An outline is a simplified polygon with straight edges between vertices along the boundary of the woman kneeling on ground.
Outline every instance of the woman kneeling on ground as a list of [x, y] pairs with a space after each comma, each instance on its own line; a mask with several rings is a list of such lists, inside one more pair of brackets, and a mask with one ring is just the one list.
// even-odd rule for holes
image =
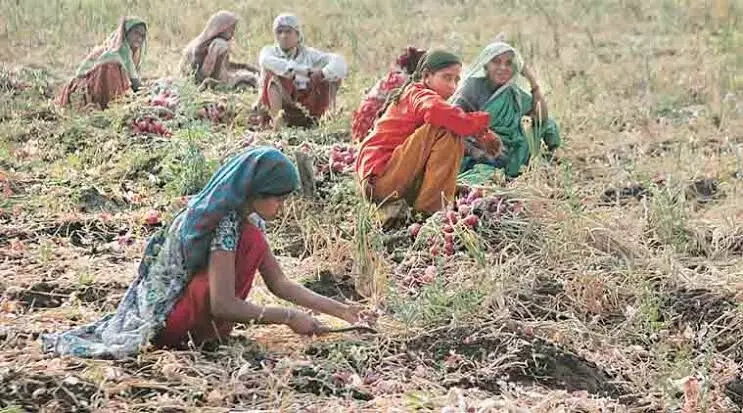
[[230, 62], [230, 43], [234, 36], [238, 19], [237, 14], [227, 11], [219, 11], [210, 17], [203, 31], [186, 46], [181, 69], [184, 75], [193, 77], [197, 84], [201, 85], [216, 84], [222, 84], [234, 88], [242, 85], [256, 87], [258, 83], [258, 69], [248, 64]]
[[369, 135], [361, 144], [356, 165], [356, 169], [364, 194], [376, 202], [404, 200], [416, 210], [427, 213], [435, 213], [454, 199], [457, 175], [464, 153], [463, 136], [477, 136], [480, 143], [494, 155], [499, 154], [500, 144], [498, 137], [488, 130], [489, 116], [486, 112], [466, 113], [460, 108], [445, 102], [456, 90], [462, 68], [461, 59], [446, 51], [431, 51], [424, 56], [408, 82], [389, 97], [382, 115]]
[[[530, 144], [527, 140], [527, 136], [534, 136], [532, 146], [541, 144], [542, 140], [550, 152], [560, 146], [559, 130], [557, 125], [549, 116], [546, 102], [532, 70], [524, 62], [518, 51], [506, 43], [496, 42], [486, 47], [470, 67], [462, 82], [462, 86], [453, 97], [454, 103], [468, 112], [484, 111], [490, 114], [490, 127], [501, 139], [504, 145], [504, 153], [499, 156], [492, 156], [484, 152], [477, 142], [467, 141], [467, 154], [471, 164], [484, 163], [499, 168], [503, 168], [507, 176], [514, 177], [519, 175], [521, 167], [528, 164], [530, 156]], [[517, 83], [518, 75], [523, 75], [531, 86], [531, 93], [527, 93]]]
[[235, 323], [287, 324], [295, 333], [310, 335], [325, 332], [324, 327], [307, 313], [286, 307], [256, 305], [245, 300], [251, 289], [255, 275], [259, 271], [269, 290], [279, 297], [301, 306], [337, 317], [352, 323], [358, 321], [359, 309], [319, 295], [286, 277], [271, 250], [255, 215], [267, 220], [274, 218], [288, 195], [298, 188], [299, 180], [296, 168], [281, 152], [272, 148], [255, 148], [234, 157], [217, 171], [203, 190], [192, 199], [187, 207], [177, 215], [168, 228], [153, 237], [148, 243], [136, 277], [115, 312], [94, 323], [65, 332], [42, 336], [44, 350], [58, 354], [100, 358], [133, 356], [150, 341], [156, 345], [178, 346], [191, 340], [197, 343], [228, 336]]
[[85, 108], [91, 106], [97, 106], [101, 110], [106, 109], [112, 100], [126, 93], [131, 89], [135, 92], [141, 87], [141, 81], [138, 73], [145, 47], [147, 28], [145, 21], [135, 17], [123, 17], [117, 29], [111, 33], [105, 43], [95, 48], [82, 62], [78, 68], [75, 76], [60, 92], [56, 101], [60, 106], [73, 106], [77, 108]]

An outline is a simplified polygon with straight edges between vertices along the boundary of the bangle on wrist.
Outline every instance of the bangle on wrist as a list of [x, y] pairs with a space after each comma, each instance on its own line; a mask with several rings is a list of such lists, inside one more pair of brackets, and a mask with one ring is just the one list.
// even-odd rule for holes
[[284, 324], [287, 324], [291, 321], [292, 317], [292, 310], [287, 308], [286, 311], [286, 316], [284, 322]]
[[266, 310], [266, 308], [267, 307], [263, 306], [259, 315], [257, 319], [258, 322], [261, 323], [263, 322]]

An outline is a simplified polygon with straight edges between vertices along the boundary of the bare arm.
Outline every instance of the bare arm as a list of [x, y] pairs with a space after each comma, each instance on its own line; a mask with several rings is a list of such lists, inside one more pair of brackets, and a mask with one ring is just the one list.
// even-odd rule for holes
[[347, 321], [354, 324], [357, 320], [357, 309], [316, 293], [297, 283], [289, 279], [282, 271], [273, 253], [269, 251], [264, 258], [260, 268], [260, 272], [266, 284], [270, 291], [279, 297], [298, 305], [323, 313], [328, 314]]
[[208, 271], [210, 300], [210, 308], [212, 315], [216, 318], [234, 322], [245, 323], [253, 322], [271, 324], [286, 324], [293, 315], [292, 310], [282, 307], [264, 307], [239, 299], [235, 293], [235, 256], [234, 252], [216, 250], [211, 252]]
[[212, 75], [217, 65], [217, 61], [218, 57], [214, 52], [211, 46], [210, 46], [206, 55], [199, 69], [200, 74], [203, 79], [214, 77]]
[[542, 93], [533, 71], [530, 67], [526, 66], [523, 71], [523, 74], [530, 84], [532, 91], [532, 109], [530, 113], [533, 119], [541, 125], [545, 123], [549, 116], [547, 103]]
[[230, 69], [235, 70], [246, 70], [254, 73], [258, 73], [259, 69], [252, 65], [247, 63], [241, 63], [229, 62], [229, 65]]

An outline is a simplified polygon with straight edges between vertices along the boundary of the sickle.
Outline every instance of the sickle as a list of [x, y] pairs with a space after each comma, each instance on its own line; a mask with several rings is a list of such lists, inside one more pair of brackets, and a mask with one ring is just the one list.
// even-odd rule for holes
[[340, 333], [354, 331], [359, 331], [359, 332], [376, 334], [379, 332], [373, 328], [368, 326], [358, 325], [344, 327], [338, 328], [326, 329], [323, 333]]

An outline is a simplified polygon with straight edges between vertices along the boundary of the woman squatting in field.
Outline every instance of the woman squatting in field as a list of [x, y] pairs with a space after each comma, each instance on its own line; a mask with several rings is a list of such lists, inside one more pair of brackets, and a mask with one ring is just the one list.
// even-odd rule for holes
[[131, 89], [136, 92], [141, 85], [139, 71], [146, 43], [147, 27], [145, 21], [135, 17], [123, 17], [115, 31], [110, 34], [105, 43], [95, 48], [81, 63], [78, 68], [75, 76], [60, 92], [56, 101], [60, 106], [72, 106], [78, 108], [96, 107], [102, 110], [107, 108], [109, 103], [114, 99], [126, 93]]
[[213, 83], [225, 85], [232, 88], [243, 85], [256, 87], [258, 80], [258, 69], [249, 64], [235, 63], [230, 60], [230, 43], [234, 37], [237, 24], [239, 19], [236, 14], [228, 11], [220, 11], [211, 16], [202, 32], [188, 44], [184, 50], [184, 56], [181, 67], [182, 74], [193, 78], [197, 84], [202, 85]]
[[481, 144], [494, 156], [500, 152], [500, 140], [488, 130], [489, 116], [486, 112], [468, 113], [446, 101], [456, 90], [462, 68], [461, 59], [446, 51], [433, 51], [426, 54], [406, 84], [389, 97], [382, 115], [369, 135], [361, 144], [356, 165], [356, 169], [363, 193], [375, 202], [406, 202], [416, 210], [428, 213], [436, 212], [452, 201], [455, 194], [457, 174], [464, 154], [463, 136], [476, 136]]
[[45, 351], [63, 355], [100, 358], [105, 357], [119, 358], [134, 355], [144, 346], [151, 342], [157, 345], [178, 346], [190, 339], [197, 343], [229, 335], [235, 323], [285, 324], [298, 334], [312, 335], [324, 332], [325, 328], [307, 313], [286, 307], [262, 306], [245, 301], [251, 289], [255, 275], [259, 271], [269, 290], [278, 296], [298, 305], [354, 323], [359, 319], [360, 309], [319, 295], [287, 278], [282, 271], [265, 238], [260, 219], [270, 220], [275, 217], [286, 199], [300, 184], [295, 166], [278, 150], [264, 147], [249, 150], [231, 159], [214, 174], [209, 182], [174, 219], [168, 228], [152, 237], [148, 243], [136, 277], [115, 312], [94, 323], [65, 332], [41, 336]]

